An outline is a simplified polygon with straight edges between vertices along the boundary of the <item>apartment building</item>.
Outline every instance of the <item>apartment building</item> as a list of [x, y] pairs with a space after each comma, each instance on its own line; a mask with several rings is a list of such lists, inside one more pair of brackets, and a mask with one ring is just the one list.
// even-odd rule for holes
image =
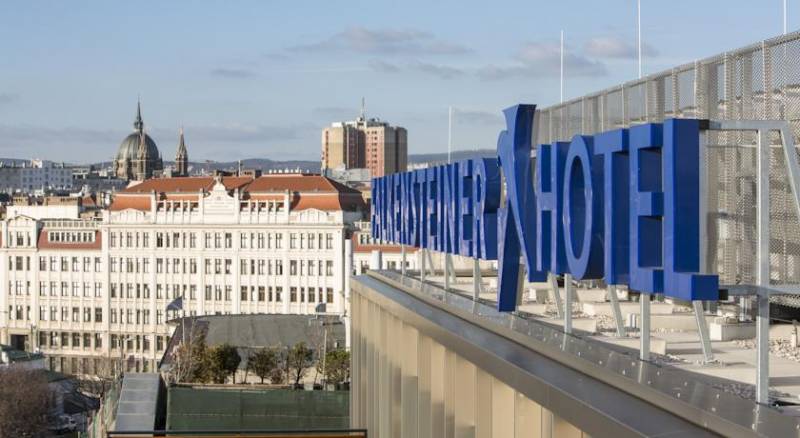
[[407, 168], [407, 131], [404, 127], [392, 126], [387, 122], [374, 118], [366, 119], [363, 113], [355, 121], [337, 122], [322, 130], [321, 142], [322, 146], [321, 167], [324, 173], [327, 169], [342, 170], [346, 169], [363, 168], [368, 169], [372, 177], [378, 177], [397, 172], [404, 172]]
[[51, 369], [70, 373], [109, 374], [119, 369], [152, 371], [165, 350], [170, 330], [166, 322], [182, 313], [166, 310], [169, 303], [182, 296], [185, 315], [272, 313], [314, 314], [319, 313], [346, 314], [344, 244], [356, 222], [363, 218], [365, 206], [360, 193], [319, 175], [295, 174], [271, 174], [258, 177], [193, 177], [149, 179], [119, 192], [98, 220], [74, 217], [41, 219], [18, 213], [2, 222], [0, 280], [9, 287], [0, 297], [0, 342], [22, 349], [43, 351]]

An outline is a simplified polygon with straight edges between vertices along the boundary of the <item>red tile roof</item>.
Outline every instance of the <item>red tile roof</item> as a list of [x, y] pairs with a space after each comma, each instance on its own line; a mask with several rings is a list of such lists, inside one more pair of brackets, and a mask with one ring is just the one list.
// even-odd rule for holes
[[[367, 210], [360, 192], [323, 176], [314, 174], [267, 174], [257, 178], [245, 177], [223, 177], [222, 182], [229, 191], [241, 189], [242, 199], [263, 199], [283, 200], [283, 193], [290, 192], [292, 210], [300, 210], [312, 208], [329, 211], [346, 210], [344, 211]], [[210, 177], [192, 177], [158, 178], [150, 179], [122, 190], [114, 199], [110, 207], [113, 212], [130, 208], [146, 211], [150, 210], [150, 194], [155, 191], [158, 199], [191, 200], [198, 199], [193, 193], [208, 192], [213, 188], [216, 179]]]
[[112, 211], [119, 211], [127, 209], [134, 209], [144, 211], [150, 211], [151, 207], [151, 199], [149, 195], [146, 196], [142, 195], [130, 195], [126, 194], [124, 195], [119, 195], [115, 196], [113, 201], [109, 208]]

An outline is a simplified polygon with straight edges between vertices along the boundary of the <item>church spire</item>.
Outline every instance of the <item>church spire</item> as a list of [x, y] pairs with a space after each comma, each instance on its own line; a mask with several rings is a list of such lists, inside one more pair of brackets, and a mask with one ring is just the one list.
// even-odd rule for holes
[[188, 152], [185, 143], [183, 126], [180, 130], [179, 142], [176, 155], [175, 164], [175, 176], [188, 176]]
[[135, 121], [133, 127], [134, 125], [135, 130], [142, 134], [143, 131], [143, 126], [144, 126], [141, 113], [141, 102], [139, 98], [137, 98], [137, 113]]
[[135, 163], [135, 174], [137, 180], [144, 180], [153, 175], [148, 162], [150, 161], [149, 151], [147, 145], [147, 137], [143, 130], [139, 130], [139, 143]]

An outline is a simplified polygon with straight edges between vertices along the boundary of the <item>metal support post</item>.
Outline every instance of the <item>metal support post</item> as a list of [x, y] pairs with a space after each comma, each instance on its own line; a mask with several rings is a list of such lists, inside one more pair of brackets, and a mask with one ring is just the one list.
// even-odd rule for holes
[[473, 259], [473, 299], [476, 303], [479, 300], [482, 289], [482, 281], [480, 267], [479, 259]]
[[450, 275], [452, 284], [456, 284], [457, 282], [457, 278], [452, 256], [451, 254], [447, 254], [446, 258], [445, 262], [446, 261]]
[[756, 320], [757, 333], [756, 338], [757, 359], [756, 386], [756, 402], [763, 404], [769, 404], [769, 294], [763, 287], [769, 286], [770, 274], [769, 241], [770, 243], [769, 222], [769, 177], [770, 153], [769, 132], [761, 129], [758, 133], [757, 167], [757, 284], [762, 287], [757, 295], [758, 305], [758, 312]]
[[559, 318], [563, 316], [561, 299], [558, 285], [556, 275], [548, 273], [548, 280], [550, 284], [554, 297], [556, 308], [557, 314]]
[[624, 323], [622, 319], [622, 315], [617, 294], [617, 288], [613, 285], [607, 285], [607, 291], [613, 312], [614, 320], [618, 337], [624, 337], [625, 335]]
[[378, 270], [382, 269], [382, 252], [379, 250], [373, 250], [371, 254], [370, 269], [374, 270]]
[[449, 292], [450, 290], [450, 266], [448, 262], [449, 254], [445, 253], [442, 253], [443, 275], [444, 291]]
[[703, 353], [705, 362], [707, 363], [713, 361], [714, 357], [709, 332], [707, 321], [706, 322], [702, 301], [696, 300], [692, 302], [694, 311]]
[[425, 249], [419, 249], [418, 254], [420, 258], [420, 267], [419, 272], [420, 280], [421, 282], [425, 282], [426, 270], [426, 257], [425, 253], [428, 251]]
[[756, 388], [756, 402], [762, 404], [769, 404], [769, 300], [767, 292], [760, 292], [757, 296], [758, 304], [758, 312], [756, 320], [756, 324], [757, 332], [756, 336], [757, 348], [757, 365]]
[[650, 361], [650, 295], [645, 293], [640, 293], [640, 304], [641, 308], [640, 317], [640, 360], [646, 361]]
[[401, 245], [401, 274], [402, 276], [406, 276], [407, 255], [406, 247], [405, 245]]
[[572, 334], [572, 310], [573, 294], [572, 275], [568, 273], [564, 275], [564, 287], [565, 291], [564, 310], [563, 314], [564, 322], [564, 332], [568, 334]]

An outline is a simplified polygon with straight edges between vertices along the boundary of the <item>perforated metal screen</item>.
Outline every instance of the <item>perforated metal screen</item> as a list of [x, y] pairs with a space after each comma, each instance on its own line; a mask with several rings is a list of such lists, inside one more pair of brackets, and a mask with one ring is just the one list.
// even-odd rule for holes
[[[787, 120], [797, 145], [800, 138], [800, 31], [787, 35], [689, 64], [540, 110], [535, 144], [570, 140], [575, 134], [591, 134], [648, 122], [658, 122], [668, 118], [692, 118], [726, 120]], [[708, 207], [707, 226], [708, 241], [707, 264], [708, 271], [719, 273], [721, 284], [755, 284], [756, 254], [756, 133], [735, 131], [709, 131], [707, 138], [708, 149], [703, 161], [708, 177], [706, 198]], [[776, 285], [800, 284], [800, 226], [787, 177], [786, 165], [778, 134], [771, 134], [770, 180], [770, 244], [771, 284]]]

